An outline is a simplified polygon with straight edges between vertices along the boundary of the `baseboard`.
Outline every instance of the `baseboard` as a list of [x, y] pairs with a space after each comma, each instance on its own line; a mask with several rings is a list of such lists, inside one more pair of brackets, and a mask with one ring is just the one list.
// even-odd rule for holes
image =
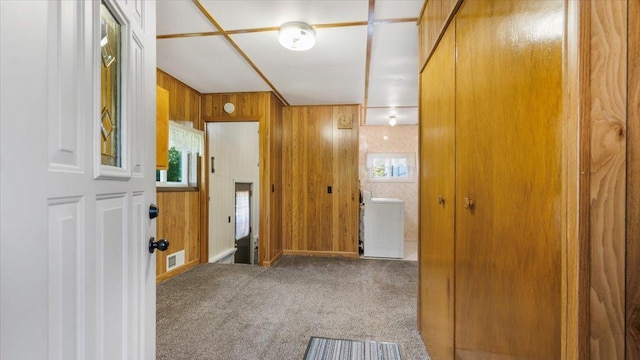
[[167, 280], [188, 270], [200, 264], [199, 259], [195, 259], [187, 263], [180, 267], [164, 273], [156, 277], [156, 283], [160, 283]]
[[214, 256], [209, 258], [209, 263], [216, 263], [232, 255], [236, 252], [236, 248], [232, 248], [225, 250], [218, 254]]
[[298, 255], [307, 256], [330, 257], [354, 258], [359, 258], [359, 252], [350, 252], [328, 251], [319, 251], [297, 250], [284, 250], [283, 253], [285, 255]]
[[278, 254], [268, 261], [264, 261], [259, 265], [265, 267], [269, 267], [276, 263], [283, 255], [283, 253], [282, 251], [278, 253]]

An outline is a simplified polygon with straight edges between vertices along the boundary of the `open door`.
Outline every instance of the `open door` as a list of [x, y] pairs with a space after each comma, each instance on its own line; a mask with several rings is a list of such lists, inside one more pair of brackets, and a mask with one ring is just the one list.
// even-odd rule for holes
[[[251, 254], [249, 260], [245, 259], [247, 251], [250, 251], [257, 239], [249, 234], [249, 239], [243, 234], [236, 236], [237, 224], [243, 224], [242, 229], [259, 229], [260, 209], [256, 200], [260, 199], [259, 136], [259, 124], [256, 120], [252, 122], [210, 122], [206, 124], [207, 143], [209, 159], [209, 181], [208, 185], [209, 197], [209, 261], [213, 263], [217, 262], [228, 263], [232, 262], [251, 263]], [[236, 217], [238, 211], [237, 204], [239, 195], [243, 201], [247, 187], [250, 191], [249, 206], [249, 222], [242, 221], [238, 223]], [[236, 254], [243, 250], [245, 254]]]
[[0, 137], [0, 232], [0, 359], [155, 359], [155, 257], [149, 250], [149, 239], [155, 235], [155, 222], [150, 217], [150, 205], [155, 202], [155, 2], [139, 1], [1, 1], [0, 41], [1, 112]]
[[252, 264], [252, 246], [251, 242], [252, 234], [252, 220], [251, 213], [252, 193], [251, 189], [252, 185], [249, 183], [235, 183], [235, 245], [236, 251], [234, 257], [234, 263]]

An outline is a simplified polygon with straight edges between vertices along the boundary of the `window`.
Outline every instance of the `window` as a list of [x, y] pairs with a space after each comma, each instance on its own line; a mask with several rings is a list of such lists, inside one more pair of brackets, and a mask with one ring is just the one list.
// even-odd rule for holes
[[198, 178], [198, 172], [197, 174], [199, 156], [203, 153], [204, 133], [205, 132], [171, 121], [169, 123], [169, 158], [167, 170], [156, 170], [156, 176], [157, 186], [164, 187], [193, 187], [197, 186]]
[[366, 156], [366, 166], [370, 182], [414, 182], [415, 166], [415, 157], [413, 153], [368, 153]]
[[103, 1], [100, 6], [100, 23], [101, 69], [101, 88], [100, 135], [101, 153], [101, 164], [116, 167], [122, 167], [122, 144], [123, 135], [122, 131], [121, 106], [122, 87], [121, 80], [122, 65], [121, 40], [121, 24], [110, 8]]
[[235, 238], [236, 241], [249, 235], [250, 231], [250, 223], [249, 225], [250, 213], [249, 215], [250, 207], [249, 201], [250, 199], [250, 191], [236, 191], [236, 200], [235, 219], [236, 221]]

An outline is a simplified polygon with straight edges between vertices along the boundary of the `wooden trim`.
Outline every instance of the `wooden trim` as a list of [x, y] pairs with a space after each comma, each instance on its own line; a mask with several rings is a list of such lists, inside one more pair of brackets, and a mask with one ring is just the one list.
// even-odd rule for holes
[[[182, 33], [158, 35], [156, 36], [156, 40], [195, 37], [218, 36], [224, 36], [224, 34], [231, 35], [266, 32], [279, 31], [280, 27], [276, 27], [250, 28], [246, 29], [226, 30], [224, 33], [220, 31], [206, 32]], [[355, 21], [353, 22], [332, 23], [314, 24], [309, 25], [316, 29], [350, 27], [359, 26], [368, 26], [368, 21]], [[395, 23], [417, 22], [419, 18], [399, 18], [395, 19], [380, 19], [373, 21], [374, 25], [390, 24]]]
[[590, 220], [589, 208], [590, 194], [590, 95], [590, 5], [588, 1], [582, 2], [566, 0], [564, 67], [564, 113], [562, 144], [563, 152], [563, 213], [565, 214], [562, 226], [562, 285], [562, 359], [589, 359], [589, 290], [590, 246], [589, 242]]
[[418, 108], [420, 106], [372, 106], [368, 107], [365, 107], [365, 109], [406, 109]]
[[213, 31], [215, 32], [207, 32], [185, 33], [180, 33], [172, 34], [158, 35], [156, 36], [156, 40], [170, 39], [182, 38], [197, 37], [216, 36], [223, 35], [222, 33], [218, 31]]
[[165, 187], [157, 186], [156, 189], [157, 192], [198, 192], [200, 188], [196, 187], [189, 187], [187, 186], [181, 187], [175, 186], [177, 187], [171, 187], [167, 186]]
[[626, 285], [627, 289], [626, 298], [626, 358], [630, 360], [640, 359], [640, 64], [638, 60], [640, 56], [640, 0], [628, 0], [628, 36], [627, 41], [628, 45], [627, 64], [628, 87], [627, 149], [627, 199], [626, 209], [627, 229], [626, 252]]
[[275, 257], [268, 261], [262, 261], [260, 264], [260, 266], [266, 267], [270, 267], [274, 264], [283, 256], [283, 252], [280, 252], [274, 256]]
[[202, 116], [204, 122], [251, 122], [260, 121], [263, 117], [259, 115], [239, 115], [237, 116]]
[[204, 153], [202, 157], [202, 162], [204, 162], [204, 166], [200, 165], [204, 170], [199, 171], [200, 177], [199, 181], [200, 183], [200, 226], [200, 264], [208, 263], [209, 259], [209, 199], [209, 186], [207, 168], [208, 151], [206, 129], [206, 123], [202, 119], [202, 103], [200, 103], [199, 115], [201, 120], [199, 126], [204, 133]]
[[[263, 123], [263, 116], [253, 115], [240, 115], [235, 117], [227, 116], [202, 116], [203, 126], [203, 130], [205, 134], [204, 141], [204, 171], [201, 188], [202, 190], [201, 205], [202, 203], [201, 213], [205, 216], [203, 221], [206, 226], [201, 235], [201, 262], [205, 263], [209, 262], [209, 255], [208, 253], [209, 245], [208, 219], [210, 198], [209, 190], [210, 166], [210, 157], [208, 145], [208, 138], [206, 124], [212, 122], [254, 122]], [[258, 236], [260, 240], [259, 252], [265, 251], [262, 245], [263, 234], [260, 231], [263, 227], [262, 224], [265, 219], [264, 215], [266, 210], [262, 206], [262, 198], [267, 195], [260, 191], [260, 198], [258, 202], [260, 209], [260, 228]], [[261, 131], [259, 135], [260, 142], [259, 153], [259, 158], [261, 158], [264, 150], [262, 146], [265, 134]], [[264, 182], [263, 166], [261, 166], [259, 176], [260, 183]]]
[[591, 14], [590, 109], [591, 143], [590, 194], [590, 243], [591, 247], [590, 282], [590, 349], [592, 358], [607, 359], [623, 359], [625, 344], [624, 334], [625, 322], [625, 239], [626, 179], [627, 85], [627, 22], [628, 18], [627, 9], [628, 0], [615, 0], [609, 1], [591, 0]]
[[425, 0], [423, 3], [421, 10], [417, 19], [417, 24], [419, 24], [422, 22], [423, 18], [426, 8], [428, 2], [434, 0]]
[[[363, 124], [359, 126], [362, 127], [377, 127], [375, 126], [382, 127], [390, 127], [390, 125], [381, 125]], [[418, 126], [419, 124], [417, 123], [415, 124], [397, 124], [393, 126], [395, 127], [414, 126]]]
[[[419, 64], [420, 67], [419, 72], [421, 73], [436, 49], [449, 25], [452, 21], [457, 13], [464, 0], [458, 0], [448, 16], [447, 19], [440, 30], [439, 34], [433, 46], [429, 51], [429, 53], [425, 60], [423, 64]], [[426, 1], [425, 4], [426, 6]]]
[[197, 259], [184, 264], [184, 265], [178, 268], [165, 273], [161, 275], [156, 278], [156, 284], [158, 284], [184, 272], [200, 264], [200, 263], [199, 259]]
[[205, 17], [209, 20], [210, 23], [216, 27], [220, 31], [227, 41], [237, 52], [254, 70], [269, 86], [281, 102], [285, 105], [289, 105], [285, 98], [265, 75], [249, 57], [240, 47], [220, 25], [199, 0], [193, 0], [194, 3]]
[[[367, 25], [367, 35], [365, 69], [365, 85], [364, 94], [363, 107], [367, 107], [368, 103], [368, 99], [370, 76], [371, 59], [372, 45], [372, 40], [374, 31], [375, 7], [375, 0], [369, 0], [368, 16]], [[362, 115], [360, 119], [360, 125], [366, 123], [366, 112], [362, 112]]]
[[283, 250], [283, 255], [297, 255], [306, 256], [329, 257], [353, 258], [359, 258], [359, 252], [350, 252], [328, 251], [319, 251], [297, 250]]
[[158, 69], [156, 70], [170, 77], [175, 81], [184, 86], [190, 89], [194, 92], [198, 94], [199, 95], [203, 95], [198, 91], [196, 90], [192, 87], [182, 81], [178, 79], [174, 76], [163, 70], [159, 68], [155, 68]]
[[311, 105], [290, 105], [286, 107], [291, 108], [303, 108], [332, 107], [341, 107], [356, 106], [360, 107], [361, 105], [362, 104], [357, 104], [353, 103], [355, 104], [331, 104]]

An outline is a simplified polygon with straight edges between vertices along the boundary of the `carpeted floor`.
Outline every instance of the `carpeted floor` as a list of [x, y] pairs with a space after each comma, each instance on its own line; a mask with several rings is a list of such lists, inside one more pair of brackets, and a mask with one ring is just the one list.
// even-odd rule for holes
[[276, 360], [303, 359], [307, 344], [311, 336], [399, 343], [404, 348], [405, 359], [429, 359], [416, 327], [417, 279], [417, 263], [408, 261], [322, 258], [285, 256], [270, 268], [247, 265], [204, 264], [157, 286], [157, 359], [175, 360], [184, 359], [232, 360], [237, 359]]

